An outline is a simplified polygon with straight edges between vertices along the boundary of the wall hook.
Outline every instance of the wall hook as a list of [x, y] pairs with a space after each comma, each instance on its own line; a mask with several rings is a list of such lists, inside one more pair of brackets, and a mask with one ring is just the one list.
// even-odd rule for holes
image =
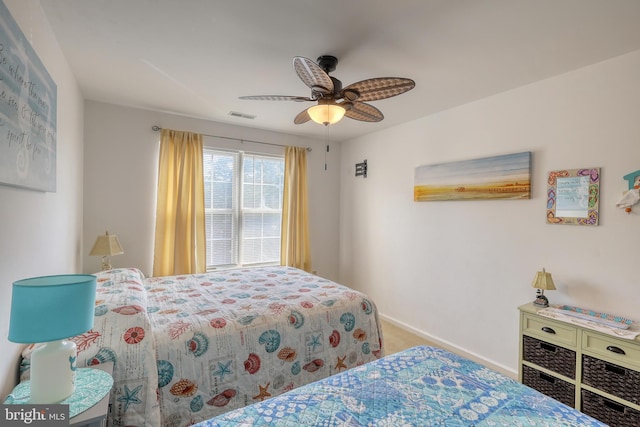
[[366, 159], [361, 163], [356, 163], [355, 168], [355, 177], [362, 176], [365, 178], [367, 177], [367, 169], [368, 169], [367, 165], [367, 161]]

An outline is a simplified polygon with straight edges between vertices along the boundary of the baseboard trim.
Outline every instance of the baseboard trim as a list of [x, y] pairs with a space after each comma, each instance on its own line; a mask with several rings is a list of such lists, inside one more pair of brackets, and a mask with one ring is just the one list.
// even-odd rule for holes
[[394, 318], [381, 313], [378, 315], [384, 320], [398, 327], [427, 340], [446, 350], [460, 355], [496, 371], [512, 379], [517, 380], [518, 378], [517, 372], [510, 369], [505, 366], [484, 358], [459, 346], [424, 332]]

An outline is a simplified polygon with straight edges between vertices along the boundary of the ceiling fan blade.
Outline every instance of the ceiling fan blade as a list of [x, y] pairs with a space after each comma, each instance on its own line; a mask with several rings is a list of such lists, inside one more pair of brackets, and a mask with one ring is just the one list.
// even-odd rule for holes
[[242, 96], [238, 99], [249, 100], [257, 100], [280, 101], [294, 101], [298, 102], [309, 101], [314, 101], [316, 100], [308, 97], [296, 96], [269, 95], [258, 95], [254, 96]]
[[[370, 122], [378, 122], [383, 120], [384, 116], [381, 111], [372, 105], [360, 102], [354, 102], [352, 103], [344, 103], [346, 111], [345, 116], [349, 118], [361, 121]], [[350, 108], [346, 105], [351, 104]]]
[[310, 59], [302, 57], [294, 57], [293, 60], [294, 69], [302, 81], [314, 92], [321, 94], [329, 94], [334, 92], [334, 86], [333, 82], [329, 76], [320, 66]]
[[302, 124], [307, 122], [312, 119], [311, 118], [308, 113], [308, 109], [306, 109], [301, 112], [295, 117], [294, 122], [296, 124]]
[[[347, 86], [342, 91], [343, 97], [349, 100], [357, 100], [361, 102], [378, 100], [387, 98], [401, 94], [415, 88], [415, 81], [406, 78], [388, 77], [382, 78], [373, 78], [357, 82]], [[359, 95], [354, 98], [354, 91]]]

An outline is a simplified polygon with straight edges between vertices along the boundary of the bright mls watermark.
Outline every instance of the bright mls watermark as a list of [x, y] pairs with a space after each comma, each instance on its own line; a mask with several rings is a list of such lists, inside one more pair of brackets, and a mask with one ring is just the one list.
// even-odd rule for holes
[[1, 404], [0, 425], [2, 427], [26, 426], [25, 425], [40, 427], [54, 427], [69, 426], [69, 406], [61, 404], [41, 405], [19, 404], [21, 405], [9, 405]]

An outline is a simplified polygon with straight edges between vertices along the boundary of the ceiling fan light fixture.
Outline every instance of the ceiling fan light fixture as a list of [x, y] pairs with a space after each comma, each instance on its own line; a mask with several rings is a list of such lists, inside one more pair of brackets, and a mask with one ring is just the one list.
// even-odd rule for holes
[[293, 58], [294, 70], [305, 85], [311, 89], [311, 97], [274, 95], [262, 95], [242, 96], [241, 99], [273, 101], [277, 100], [298, 101], [317, 101], [318, 105], [305, 109], [297, 114], [293, 121], [297, 125], [305, 123], [311, 120], [319, 124], [329, 125], [337, 123], [345, 116], [350, 119], [366, 122], [378, 122], [384, 119], [382, 112], [366, 102], [384, 99], [398, 95], [415, 88], [415, 83], [412, 79], [397, 77], [384, 77], [372, 78], [353, 83], [343, 89], [341, 81], [327, 74], [336, 69], [337, 58], [329, 55], [322, 55], [316, 62], [304, 57], [298, 56]]
[[341, 120], [345, 114], [346, 111], [344, 107], [334, 104], [323, 103], [312, 107], [308, 108], [307, 112], [310, 118], [315, 122], [327, 126], [331, 124], [334, 124]]

